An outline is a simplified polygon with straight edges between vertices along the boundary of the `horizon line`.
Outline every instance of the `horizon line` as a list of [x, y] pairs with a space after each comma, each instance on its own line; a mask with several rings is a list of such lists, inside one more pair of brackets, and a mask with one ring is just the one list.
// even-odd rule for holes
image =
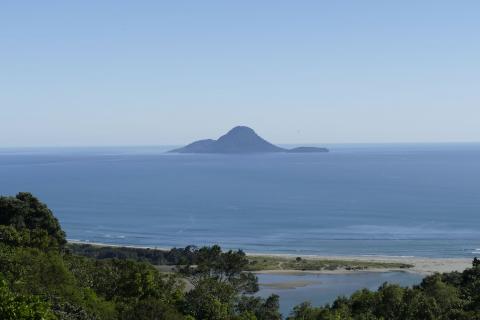
[[[358, 145], [439, 145], [468, 144], [480, 144], [480, 140], [476, 141], [408, 141], [386, 142], [325, 142], [321, 143], [307, 142], [303, 143], [299, 142], [295, 143], [275, 143], [275, 145], [284, 146], [307, 145]], [[32, 145], [16, 146], [0, 146], [0, 149], [31, 149], [54, 148], [124, 148], [147, 147], [177, 147], [186, 145], [194, 141], [181, 144], [170, 144], [172, 143], [164, 144], [117, 144], [81, 145], [40, 145], [36, 146]]]

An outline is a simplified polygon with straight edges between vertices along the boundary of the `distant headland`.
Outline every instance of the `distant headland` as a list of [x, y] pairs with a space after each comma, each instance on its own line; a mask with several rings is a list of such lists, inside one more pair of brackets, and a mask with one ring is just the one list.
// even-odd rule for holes
[[219, 138], [218, 140], [208, 139], [197, 141], [180, 148], [169, 151], [171, 153], [205, 153], [228, 154], [241, 154], [264, 153], [313, 153], [328, 152], [328, 148], [308, 147], [301, 147], [290, 149], [282, 148], [271, 143], [262, 138], [251, 128], [244, 126], [236, 126], [227, 133]]

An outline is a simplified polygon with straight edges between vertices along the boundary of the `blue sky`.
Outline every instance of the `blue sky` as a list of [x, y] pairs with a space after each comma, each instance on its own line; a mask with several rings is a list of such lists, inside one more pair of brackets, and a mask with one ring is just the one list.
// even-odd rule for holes
[[182, 144], [198, 138], [217, 137], [233, 126], [241, 124], [253, 127], [260, 135], [277, 143], [421, 142], [480, 141], [480, 1], [95, 1], [1, 1], [0, 9], [0, 146], [65, 146]]

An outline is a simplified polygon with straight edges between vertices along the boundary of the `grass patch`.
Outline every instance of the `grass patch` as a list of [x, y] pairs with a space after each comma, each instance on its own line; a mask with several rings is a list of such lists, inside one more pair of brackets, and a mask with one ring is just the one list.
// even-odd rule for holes
[[413, 265], [404, 263], [368, 261], [324, 259], [312, 259], [283, 257], [261, 256], [248, 256], [249, 264], [246, 271], [280, 270], [316, 271], [335, 270], [357, 270], [380, 269], [404, 269], [413, 267]]

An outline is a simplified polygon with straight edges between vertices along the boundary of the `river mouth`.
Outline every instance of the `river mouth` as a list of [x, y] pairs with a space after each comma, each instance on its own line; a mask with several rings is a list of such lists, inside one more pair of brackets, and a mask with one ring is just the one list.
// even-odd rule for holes
[[372, 290], [376, 290], [385, 282], [397, 284], [404, 286], [411, 286], [420, 283], [424, 276], [420, 274], [408, 272], [358, 272], [360, 273], [336, 274], [269, 274], [267, 273], [257, 274], [259, 281], [260, 289], [257, 295], [265, 298], [272, 294], [277, 294], [280, 298], [280, 310], [283, 316], [288, 316], [293, 307], [303, 302], [308, 301], [315, 306], [321, 306], [332, 302], [339, 296], [348, 296], [358, 290], [365, 288]]

